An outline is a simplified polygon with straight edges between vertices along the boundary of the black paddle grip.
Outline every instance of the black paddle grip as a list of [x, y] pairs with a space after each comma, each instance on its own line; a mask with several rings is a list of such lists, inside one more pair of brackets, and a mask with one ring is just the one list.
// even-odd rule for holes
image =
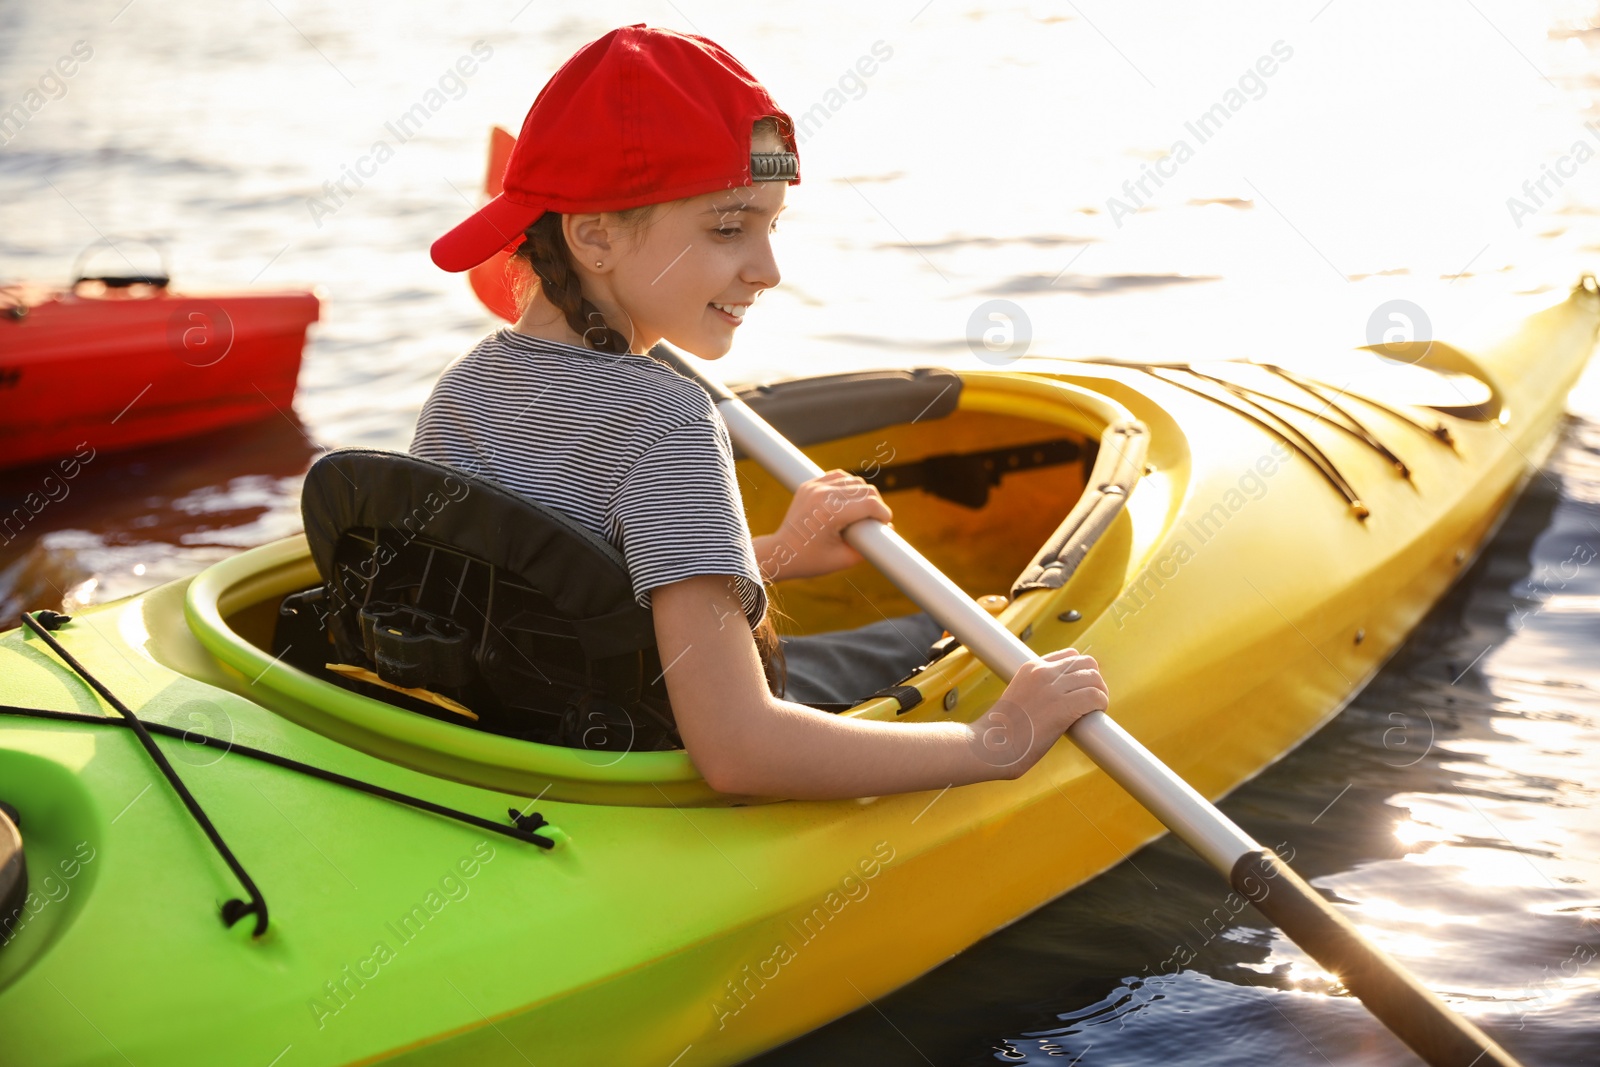
[[1473, 1024], [1456, 1013], [1367, 938], [1312, 887], [1269, 850], [1243, 853], [1230, 873], [1231, 886], [1354, 993], [1377, 1018], [1431, 1067], [1519, 1067], [1518, 1061]]

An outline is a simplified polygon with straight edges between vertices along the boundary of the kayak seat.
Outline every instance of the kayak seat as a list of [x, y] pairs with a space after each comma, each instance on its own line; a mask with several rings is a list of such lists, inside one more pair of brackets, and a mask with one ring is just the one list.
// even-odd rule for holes
[[284, 598], [274, 637], [274, 652], [291, 665], [342, 686], [436, 718], [534, 742], [619, 752], [680, 747], [662, 678], [651, 612], [636, 604], [624, 558], [614, 547], [563, 513], [523, 497], [494, 482], [403, 453], [355, 448], [332, 451], [315, 462], [305, 478], [302, 511], [311, 554], [323, 585]]

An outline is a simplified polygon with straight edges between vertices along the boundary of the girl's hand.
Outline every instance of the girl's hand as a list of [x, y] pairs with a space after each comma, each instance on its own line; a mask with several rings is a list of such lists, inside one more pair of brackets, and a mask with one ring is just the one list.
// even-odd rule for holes
[[1034, 766], [1076, 720], [1089, 712], [1109, 708], [1110, 696], [1095, 659], [1069, 648], [1049, 652], [1040, 659], [1023, 664], [990, 710], [972, 724], [972, 753], [1000, 772], [996, 777], [1015, 779]]
[[758, 561], [764, 578], [769, 582], [829, 574], [861, 562], [863, 557], [843, 540], [840, 533], [847, 525], [865, 518], [874, 518], [888, 524], [893, 515], [877, 489], [863, 479], [838, 468], [800, 484], [778, 532], [755, 540]]

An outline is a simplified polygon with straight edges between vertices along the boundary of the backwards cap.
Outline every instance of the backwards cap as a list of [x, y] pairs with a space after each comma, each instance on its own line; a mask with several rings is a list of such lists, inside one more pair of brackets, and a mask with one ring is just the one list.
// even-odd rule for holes
[[[581, 48], [551, 77], [532, 104], [505, 169], [502, 193], [432, 244], [432, 260], [446, 271], [463, 272], [521, 241], [524, 230], [548, 210], [562, 213], [614, 211], [768, 181], [800, 182], [793, 123], [749, 71], [720, 46], [704, 37], [637, 24], [616, 29]], [[787, 152], [751, 153], [750, 136], [755, 120], [776, 116]]]

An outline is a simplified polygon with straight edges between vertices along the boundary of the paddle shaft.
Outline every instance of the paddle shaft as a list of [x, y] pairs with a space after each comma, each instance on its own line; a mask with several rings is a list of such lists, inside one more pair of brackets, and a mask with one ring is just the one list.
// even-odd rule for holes
[[[1517, 1061], [1472, 1023], [1459, 1015], [1374, 944], [1271, 851], [1265, 849], [1103, 712], [1093, 711], [1079, 718], [1066, 733], [1096, 764], [1229, 881], [1230, 885], [1356, 995], [1380, 1021], [1433, 1067], [1518, 1067]], [[1002, 679], [1010, 680], [1024, 662], [1041, 658], [887, 525], [865, 518], [845, 527], [841, 536]], [[824, 471], [720, 382], [708, 378], [676, 351], [662, 343], [652, 351], [705, 388], [717, 405], [734, 442], [791, 491]]]

